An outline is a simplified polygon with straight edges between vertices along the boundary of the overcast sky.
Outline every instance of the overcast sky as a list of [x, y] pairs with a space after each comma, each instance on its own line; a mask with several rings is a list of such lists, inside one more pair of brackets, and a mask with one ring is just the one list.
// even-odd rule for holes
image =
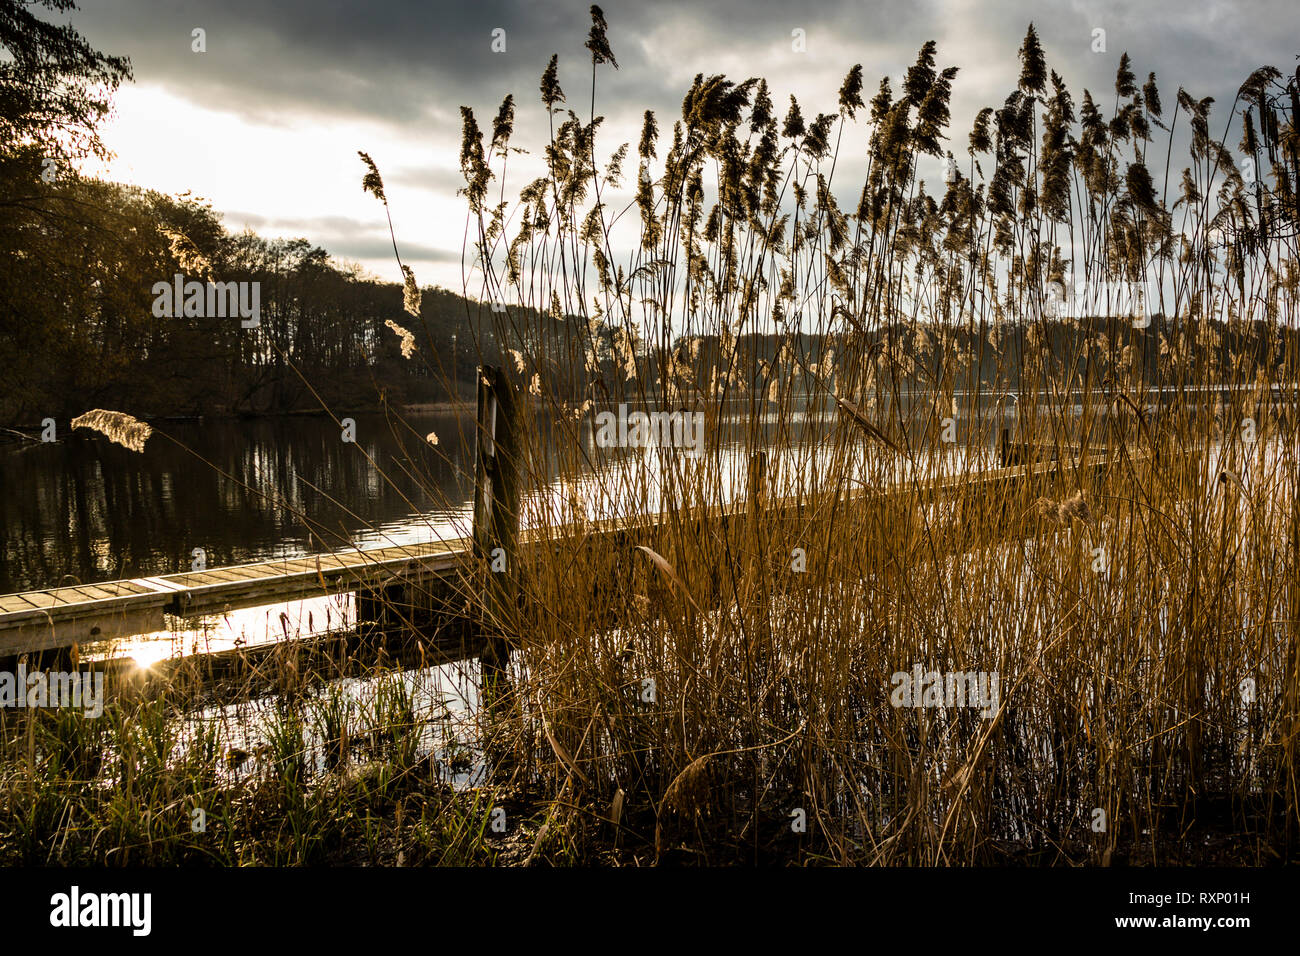
[[[471, 106], [487, 129], [504, 94], [514, 93], [518, 107], [514, 144], [540, 155], [546, 121], [537, 82], [552, 52], [560, 56], [560, 79], [571, 107], [584, 116], [590, 107], [589, 3], [572, 0], [477, 0], [468, 4], [409, 0], [86, 0], [70, 20], [99, 50], [131, 57], [136, 80], [122, 89], [105, 139], [117, 155], [106, 176], [169, 192], [191, 191], [212, 201], [232, 230], [248, 225], [264, 235], [301, 236], [386, 278], [399, 280], [381, 205], [360, 190], [359, 148], [372, 154], [384, 175], [400, 248], [421, 282], [460, 290], [465, 210], [458, 164], [461, 105]], [[1217, 99], [1211, 127], [1218, 136], [1239, 83], [1265, 62], [1291, 73], [1300, 49], [1294, 0], [1227, 3], [1202, 0], [882, 0], [689, 0], [611, 0], [602, 4], [619, 70], [601, 66], [595, 111], [607, 117], [597, 153], [605, 156], [626, 140], [635, 147], [643, 110], [654, 109], [667, 136], [696, 73], [767, 77], [780, 110], [795, 93], [806, 116], [835, 110], [838, 87], [852, 64], [863, 63], [868, 98], [886, 73], [895, 88], [924, 41], [938, 41], [938, 66], [960, 66], [953, 97], [953, 147], [960, 156], [977, 108], [1001, 104], [1019, 77], [1017, 52], [1029, 21], [1037, 27], [1051, 67], [1063, 75], [1077, 102], [1087, 86], [1109, 112], [1116, 64], [1127, 49], [1140, 82], [1154, 70], [1167, 113], [1179, 86]], [[845, 196], [857, 194], [851, 175], [863, 141], [850, 135], [840, 158]], [[506, 185], [508, 196], [531, 178], [526, 156]], [[195, 28], [206, 32], [206, 53], [191, 51]], [[1097, 28], [1105, 31], [1106, 53], [1092, 52]], [[504, 30], [505, 53], [491, 52], [496, 29]], [[794, 30], [804, 30], [806, 50], [795, 52]]]

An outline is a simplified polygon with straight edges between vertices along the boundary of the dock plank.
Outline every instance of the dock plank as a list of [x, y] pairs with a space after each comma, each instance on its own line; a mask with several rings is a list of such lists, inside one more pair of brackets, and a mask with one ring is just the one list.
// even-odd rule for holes
[[283, 564], [277, 564], [280, 573], [298, 573], [310, 570], [316, 570], [317, 566], [317, 561], [313, 558], [304, 558], [290, 561]]
[[29, 610], [38, 606], [31, 602], [27, 601], [21, 593], [17, 593], [0, 596], [0, 613], [6, 613]]
[[141, 594], [152, 593], [152, 589], [145, 585], [141, 584], [139, 579], [128, 579], [108, 582], [98, 582], [95, 586], [106, 589], [110, 588], [118, 592], [116, 596], [129, 596], [135, 594]]
[[31, 592], [22, 592], [21, 597], [36, 607], [44, 609], [51, 608], [68, 602], [61, 600], [53, 591], [33, 591]]
[[103, 587], [96, 585], [79, 585], [72, 589], [79, 595], [88, 600], [95, 601], [120, 597], [121, 595], [116, 589]]
[[261, 576], [255, 572], [241, 567], [207, 569], [203, 571], [181, 576], [169, 576], [168, 580], [180, 583], [189, 588], [203, 587], [216, 583], [230, 583], [255, 579]]

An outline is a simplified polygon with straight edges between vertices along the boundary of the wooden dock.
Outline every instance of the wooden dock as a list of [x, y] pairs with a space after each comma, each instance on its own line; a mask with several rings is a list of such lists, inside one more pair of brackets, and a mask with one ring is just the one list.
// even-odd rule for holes
[[[498, 642], [520, 598], [521, 577], [540, 558], [575, 557], [585, 549], [599, 548], [605, 568], [614, 575], [637, 544], [653, 545], [664, 532], [690, 525], [707, 534], [728, 534], [741, 522], [763, 514], [767, 531], [796, 543], [807, 530], [815, 501], [805, 498], [778, 500], [766, 495], [762, 454], [758, 455], [746, 496], [725, 505], [620, 517], [563, 527], [520, 531], [514, 388], [498, 368], [480, 366], [473, 535], [465, 538], [364, 550], [349, 550], [180, 573], [0, 595], [0, 658], [62, 649], [167, 629], [169, 615], [182, 621], [235, 609], [355, 592], [358, 622], [424, 627], [429, 618], [483, 621]], [[939, 503], [965, 523], [987, 523], [1002, 537], [1034, 534], [1026, 505], [1037, 495], [1096, 488], [1121, 460], [1129, 467], [1149, 457], [1146, 453], [1106, 455], [1046, 460], [1041, 448], [1017, 448], [1014, 463], [1008, 460], [1009, 436], [1003, 436], [1003, 467], [842, 492], [835, 499], [844, 506], [865, 509], [869, 524], [889, 541], [906, 532], [921, 510]], [[487, 574], [488, 558], [504, 551], [510, 574]], [[1162, 461], [1165, 478], [1182, 470]]]
[[166, 575], [0, 595], [0, 658], [31, 652], [55, 651], [73, 646], [164, 630], [167, 615], [187, 619], [231, 609], [269, 605], [293, 600], [354, 592], [358, 593], [358, 619], [375, 611], [396, 586], [428, 593], [433, 578], [458, 576], [510, 531], [510, 517], [517, 523], [517, 488], [508, 482], [503, 494], [501, 476], [514, 466], [500, 451], [513, 448], [513, 388], [497, 368], [479, 367], [479, 380], [492, 386], [479, 388], [476, 429], [475, 537], [367, 550], [349, 550]]
[[88, 643], [165, 629], [167, 613], [184, 619], [235, 608], [257, 606], [382, 586], [396, 579], [454, 573], [470, 559], [470, 541], [459, 539], [453, 541], [331, 553], [287, 560], [279, 559], [199, 571], [0, 595], [0, 656]]
[[[167, 629], [166, 615], [191, 618], [235, 608], [269, 605], [298, 599], [350, 593], [393, 595], [396, 590], [435, 592], [439, 580], [451, 585], [466, 579], [481, 562], [471, 537], [437, 542], [320, 554], [294, 559], [277, 559], [206, 570], [0, 595], [0, 657], [59, 648]], [[966, 507], [980, 511], [985, 500], [1005, 500], [1014, 485], [1016, 494], [1039, 493], [1055, 480], [1098, 482], [1116, 459], [1099, 455], [1082, 463], [1038, 462], [963, 475], [909, 482], [885, 489], [860, 490], [846, 496], [845, 503], [880, 509], [882, 514], [901, 513], [934, 502], [962, 498]], [[606, 545], [622, 550], [653, 539], [655, 532], [671, 520], [669, 515], [653, 514], [611, 519], [560, 529], [520, 532], [517, 551], [523, 567], [534, 561], [536, 549], [568, 549]], [[807, 518], [808, 501], [765, 501], [761, 506], [769, 521], [794, 529]], [[726, 524], [744, 517], [750, 504], [745, 499], [687, 514], [689, 520], [716, 525], [724, 533]]]

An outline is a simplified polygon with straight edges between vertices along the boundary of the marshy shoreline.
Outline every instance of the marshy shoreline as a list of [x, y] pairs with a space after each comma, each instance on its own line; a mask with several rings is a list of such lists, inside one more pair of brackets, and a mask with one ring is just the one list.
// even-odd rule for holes
[[[421, 287], [403, 254], [380, 164], [358, 149], [357, 184], [391, 241], [401, 287], [337, 268], [309, 244], [229, 236], [210, 210], [150, 195], [119, 204], [150, 223], [136, 275], [111, 265], [95, 281], [135, 319], [143, 271], [216, 272], [268, 282], [265, 322], [152, 326], [148, 360], [188, 372], [78, 393], [183, 410], [197, 393], [230, 407], [295, 408], [329, 385], [319, 429], [297, 416], [155, 429], [125, 409], [85, 408], [64, 447], [4, 449], [26, 511], [5, 511], [16, 586], [0, 614], [15, 667], [105, 672], [103, 713], [56, 707], [0, 708], [0, 865], [49, 867], [476, 866], [1252, 867], [1296, 864], [1300, 848], [1300, 181], [1300, 79], [1263, 66], [1245, 79], [1227, 117], [1241, 145], [1211, 138], [1213, 101], [1179, 89], [1168, 109], [1126, 52], [1117, 60], [1113, 115], [1085, 89], [1077, 102], [1029, 25], [1010, 96], [978, 113], [964, 141], [948, 128], [956, 71], [929, 40], [901, 76], [868, 93], [861, 64], [851, 67], [829, 112], [809, 113], [760, 79], [697, 75], [671, 125], [645, 110], [638, 143], [607, 150], [596, 91], [615, 62], [603, 12], [591, 7], [590, 64], [547, 63], [533, 94], [530, 150], [515, 146], [516, 100], [507, 94], [489, 127], [461, 106], [465, 295]], [[144, 360], [116, 310], [73, 345], [85, 368]], [[39, 185], [31, 150], [19, 172], [58, 209], [125, 192], [85, 179]], [[34, 373], [4, 403], [20, 418], [58, 397], [61, 379]], [[83, 646], [90, 619], [140, 609], [111, 647]], [[699, 416], [660, 443], [640, 433], [681, 410]], [[233, 619], [252, 607], [267, 639], [251, 645]], [[474, 406], [391, 400], [462, 395], [472, 374]], [[203, 249], [161, 219], [200, 222]], [[386, 414], [367, 432], [349, 413], [375, 405]], [[1064, 290], [1104, 291], [1063, 314]], [[282, 283], [287, 267], [321, 285]]]

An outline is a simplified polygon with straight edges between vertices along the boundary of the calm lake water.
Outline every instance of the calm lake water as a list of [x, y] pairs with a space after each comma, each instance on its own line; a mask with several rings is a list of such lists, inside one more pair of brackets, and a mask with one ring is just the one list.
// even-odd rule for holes
[[[351, 547], [370, 548], [469, 535], [473, 495], [473, 411], [425, 415], [388, 420], [381, 416], [356, 416], [355, 443], [344, 442], [334, 420], [317, 416], [248, 421], [158, 424], [143, 454], [136, 454], [84, 429], [50, 443], [21, 442], [0, 444], [0, 593], [189, 571], [200, 548], [207, 568]], [[621, 489], [621, 500], [598, 500], [603, 486], [590, 474], [561, 476], [545, 463], [533, 470], [547, 476], [526, 491], [527, 505], [573, 508], [575, 494], [589, 518], [659, 508], [665, 493], [656, 483], [655, 449], [620, 456], [647, 479]], [[775, 440], [776, 420], [758, 423], [759, 433], [712, 435], [708, 456], [719, 472], [718, 496], [724, 500], [743, 487], [751, 449]], [[807, 474], [819, 467], [816, 437], [830, 425], [829, 419], [796, 412], [796, 449], [786, 445], [774, 465]], [[436, 449], [424, 440], [430, 431], [440, 436]], [[591, 447], [590, 426], [583, 439]]]
[[[57, 443], [19, 442], [0, 445], [0, 593], [189, 571], [200, 548], [206, 568], [348, 548], [372, 548], [461, 537], [470, 534], [473, 493], [473, 410], [456, 413], [355, 417], [355, 442], [344, 441], [338, 424], [326, 417], [306, 416], [269, 420], [166, 423], [156, 426], [143, 454], [133, 453], [87, 430], [62, 435]], [[523, 502], [524, 525], [546, 510], [565, 520], [660, 510], [673, 495], [673, 475], [683, 460], [654, 448], [597, 451], [590, 421], [580, 434], [589, 458], [632, 479], [602, 480], [589, 464], [561, 476], [554, 461], [533, 462]], [[786, 489], [831, 473], [829, 444], [820, 440], [833, 425], [835, 415], [802, 410], [755, 421], [740, 407], [706, 437], [706, 453], [693, 467], [706, 469], [708, 495], [715, 504], [745, 493], [754, 450], [768, 449], [767, 471]], [[252, 608], [243, 608], [118, 643], [110, 651], [154, 660], [177, 653], [214, 650], [349, 627], [355, 620], [351, 594]], [[982, 429], [959, 415], [957, 429], [963, 437], [923, 467], [982, 467], [993, 462], [997, 436], [1016, 414], [999, 399], [981, 405]], [[548, 458], [555, 445], [543, 420], [540, 445]], [[439, 436], [436, 448], [424, 439], [431, 431]]]
[[[472, 501], [472, 412], [469, 417], [453, 415], [409, 417], [409, 428], [379, 416], [357, 417], [356, 443], [345, 443], [335, 422], [317, 417], [159, 425], [140, 455], [81, 429], [54, 443], [22, 442], [0, 446], [0, 593], [190, 570], [196, 548], [203, 549], [207, 568], [344, 547], [374, 547], [451, 532], [457, 517], [445, 503]], [[437, 452], [423, 439], [430, 430], [440, 434]]]

